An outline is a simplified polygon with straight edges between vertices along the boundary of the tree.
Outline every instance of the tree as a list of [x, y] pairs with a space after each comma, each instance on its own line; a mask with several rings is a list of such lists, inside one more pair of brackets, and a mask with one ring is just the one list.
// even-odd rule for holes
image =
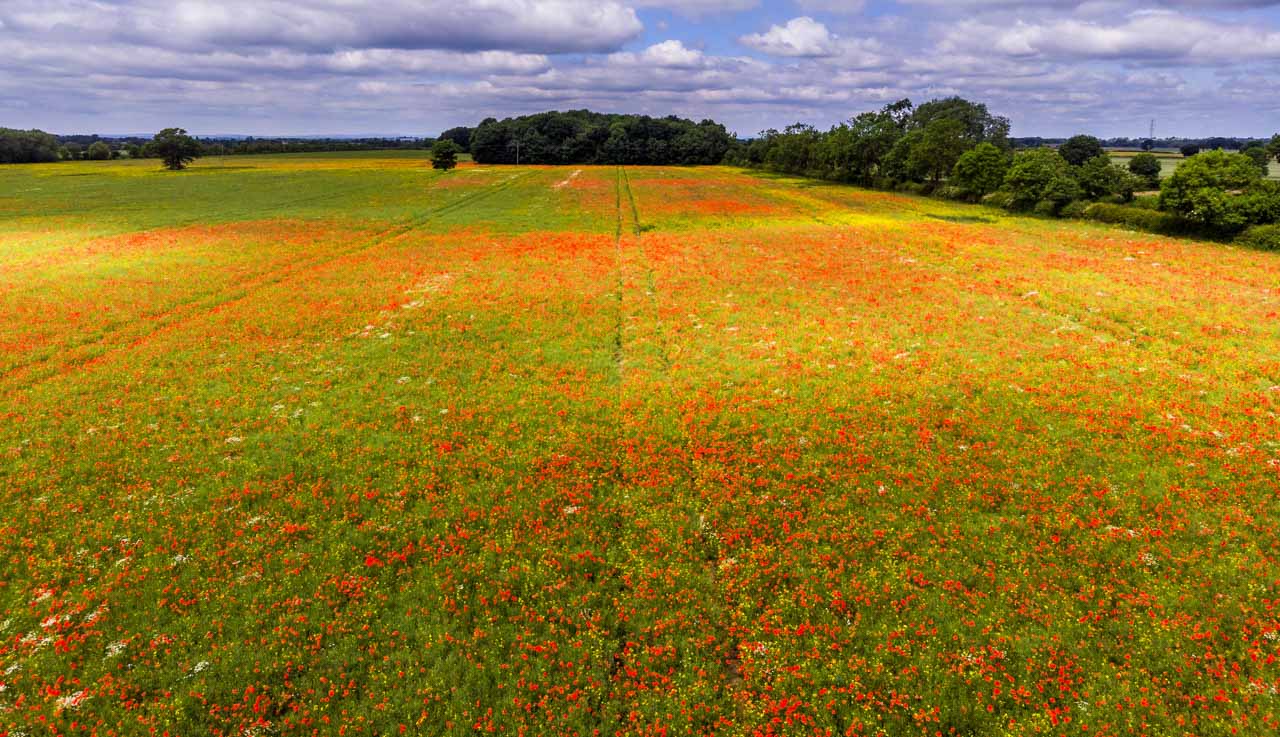
[[457, 166], [457, 155], [461, 149], [451, 140], [442, 138], [433, 145], [430, 153], [433, 168], [439, 170], [449, 171]]
[[1008, 155], [993, 144], [984, 142], [960, 156], [952, 172], [951, 183], [973, 196], [980, 197], [995, 191], [1002, 185], [1010, 164]]
[[1011, 204], [1018, 208], [1029, 208], [1043, 201], [1049, 201], [1060, 207], [1079, 197], [1081, 193], [1080, 187], [1071, 175], [1071, 167], [1058, 151], [1048, 148], [1037, 148], [1017, 153], [1005, 178], [1004, 187], [1011, 195]]
[[15, 163], [34, 163], [53, 162], [59, 160], [59, 148], [57, 139], [52, 135], [39, 130], [19, 130], [0, 128], [0, 164]]
[[963, 127], [963, 137], [973, 146], [983, 142], [989, 142], [1001, 148], [1006, 148], [1010, 124], [1007, 118], [991, 114], [985, 104], [972, 102], [959, 97], [951, 97], [925, 103], [915, 108], [910, 117], [910, 128], [925, 128], [934, 121], [940, 119], [950, 119], [959, 122]]
[[940, 117], [929, 122], [924, 128], [918, 142], [912, 148], [908, 156], [908, 166], [912, 171], [920, 172], [936, 183], [952, 171], [957, 161], [970, 145], [965, 139], [966, 129], [964, 123], [954, 118]]
[[1144, 139], [1141, 144], [1141, 149], [1145, 152], [1149, 152], [1155, 148], [1155, 142], [1151, 139]]
[[1084, 164], [1073, 168], [1073, 172], [1086, 198], [1096, 200], [1115, 195], [1122, 197], [1126, 201], [1131, 200], [1137, 183], [1136, 177], [1113, 163], [1109, 156], [1104, 153], [1088, 160]]
[[88, 148], [87, 157], [89, 160], [98, 161], [108, 160], [112, 157], [112, 152], [109, 145], [102, 141], [97, 141]]
[[187, 134], [187, 130], [180, 128], [167, 128], [157, 134], [149, 145], [152, 155], [162, 159], [164, 167], [172, 171], [178, 171], [183, 169], [203, 153], [199, 142]]
[[1201, 152], [1201, 146], [1194, 144], [1187, 144], [1180, 147], [1180, 152], [1184, 158], [1190, 158], [1195, 156]]
[[460, 152], [467, 152], [469, 149], [472, 129], [467, 127], [456, 127], [447, 130], [440, 134], [439, 139], [445, 140], [449, 140], [456, 144]]
[[1251, 194], [1250, 190], [1262, 183], [1262, 176], [1255, 162], [1247, 156], [1216, 150], [1200, 154], [1181, 164], [1163, 184], [1160, 197], [1160, 208], [1180, 215], [1187, 219], [1220, 231], [1236, 231], [1249, 224], [1249, 218], [1241, 206]]
[[1265, 147], [1259, 144], [1255, 144], [1244, 149], [1241, 153], [1253, 160], [1264, 177], [1268, 176], [1270, 163], [1272, 157]]
[[1080, 166], [1092, 159], [1105, 154], [1101, 141], [1095, 137], [1086, 135], [1078, 135], [1069, 139], [1060, 146], [1058, 150], [1059, 154], [1072, 166]]
[[1149, 153], [1143, 153], [1135, 156], [1129, 161], [1128, 168], [1131, 173], [1143, 179], [1150, 188], [1155, 189], [1159, 187], [1159, 181], [1162, 170], [1162, 165], [1158, 157]]
[[1280, 133], [1273, 136], [1267, 146], [1268, 151], [1277, 162], [1280, 162]]

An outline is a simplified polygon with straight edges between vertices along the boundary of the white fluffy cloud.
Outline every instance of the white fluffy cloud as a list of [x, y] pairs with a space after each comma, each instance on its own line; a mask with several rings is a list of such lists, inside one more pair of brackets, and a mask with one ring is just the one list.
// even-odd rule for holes
[[837, 37], [830, 33], [825, 25], [806, 15], [789, 20], [785, 25], [773, 25], [766, 32], [747, 35], [740, 38], [740, 42], [749, 47], [770, 55], [788, 57], [821, 57], [834, 55], [837, 50]]
[[1035, 57], [1202, 63], [1235, 62], [1257, 59], [1280, 59], [1280, 31], [1243, 24], [1229, 24], [1188, 16], [1174, 11], [1138, 11], [1113, 24], [1069, 18], [1038, 22], [1017, 22], [1011, 25], [998, 25], [975, 20], [959, 23], [947, 34], [943, 49], [983, 49], [1012, 57]]

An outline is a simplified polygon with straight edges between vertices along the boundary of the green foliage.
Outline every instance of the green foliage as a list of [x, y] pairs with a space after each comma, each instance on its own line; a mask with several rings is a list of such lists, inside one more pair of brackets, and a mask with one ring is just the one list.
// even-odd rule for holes
[[1162, 185], [1160, 203], [1161, 209], [1175, 213], [1189, 220], [1222, 232], [1237, 231], [1250, 224], [1257, 224], [1245, 206], [1251, 190], [1261, 184], [1262, 176], [1253, 160], [1246, 156], [1216, 150], [1197, 155], [1182, 164]]
[[436, 141], [431, 150], [430, 158], [434, 169], [447, 171], [457, 167], [457, 156], [461, 148], [452, 140], [443, 137]]
[[916, 109], [909, 100], [901, 100], [874, 112], [864, 113], [824, 133], [807, 126], [795, 125], [782, 132], [768, 130], [746, 146], [740, 160], [747, 165], [765, 167], [775, 171], [871, 185], [877, 182], [922, 182], [927, 180], [936, 185], [951, 174], [960, 157], [975, 146], [987, 143], [1000, 150], [1007, 146], [1009, 120], [991, 114], [985, 105], [957, 98], [927, 102]]
[[506, 120], [486, 119], [470, 135], [470, 149], [475, 162], [487, 164], [588, 164], [690, 165], [722, 163], [733, 141], [724, 126], [708, 119], [698, 123], [673, 116], [658, 118], [636, 115], [608, 115], [580, 110], [567, 112], [549, 112]]
[[1060, 209], [1059, 216], [1065, 218], [1083, 218], [1088, 207], [1090, 204], [1083, 201], [1073, 201]]
[[1194, 157], [1200, 153], [1201, 147], [1195, 144], [1189, 144], [1182, 146], [1179, 150], [1183, 157], [1188, 158]]
[[1060, 146], [1058, 150], [1060, 155], [1072, 166], [1082, 166], [1087, 162], [1105, 154], [1101, 141], [1093, 136], [1083, 135], [1078, 135], [1069, 139]]
[[1040, 216], [1049, 217], [1057, 217], [1059, 209], [1059, 203], [1051, 200], [1043, 200], [1036, 203], [1033, 209], [1033, 213]]
[[939, 117], [930, 121], [921, 131], [918, 142], [913, 146], [908, 155], [908, 166], [913, 171], [922, 172], [924, 176], [936, 183], [952, 171], [960, 157], [971, 145], [965, 137], [966, 129], [964, 123], [954, 118]]
[[993, 144], [984, 142], [963, 154], [957, 161], [952, 173], [952, 181], [954, 185], [980, 197], [995, 191], [1002, 185], [1010, 165], [1010, 156]]
[[1074, 168], [1073, 173], [1086, 199], [1097, 200], [1111, 196], [1117, 196], [1126, 202], [1132, 199], [1135, 189], [1142, 181], [1124, 169], [1114, 164], [1108, 155], [1101, 154]]
[[1269, 167], [1271, 159], [1271, 155], [1264, 146], [1257, 144], [1244, 149], [1241, 153], [1251, 159], [1259, 169], [1263, 177], [1269, 176]]
[[910, 127], [918, 129], [928, 128], [931, 123], [940, 120], [951, 120], [960, 123], [962, 127], [962, 137], [972, 146], [985, 142], [993, 143], [1001, 148], [1006, 147], [1010, 125], [1008, 118], [991, 114], [985, 104], [977, 103], [958, 97], [951, 97], [925, 103], [916, 108], [912, 114]]
[[110, 146], [104, 142], [98, 141], [91, 145], [86, 153], [89, 160], [99, 161], [110, 160], [112, 156], [112, 152]]
[[1158, 157], [1149, 153], [1143, 153], [1135, 156], [1128, 162], [1128, 168], [1131, 173], [1141, 178], [1146, 185], [1152, 189], [1158, 189], [1162, 169], [1162, 165]]
[[1014, 197], [1010, 192], [1003, 190], [998, 190], [983, 197], [981, 201], [983, 205], [1005, 209], [1013, 209]]
[[188, 135], [185, 129], [177, 128], [167, 128], [158, 133], [148, 147], [151, 153], [162, 160], [164, 167], [172, 171], [182, 170], [202, 153], [201, 145], [195, 139]]
[[1280, 163], [1280, 133], [1274, 135], [1267, 146], [1267, 150], [1276, 161]]
[[469, 149], [471, 136], [474, 129], [465, 126], [452, 128], [440, 133], [439, 140], [447, 140], [453, 142], [458, 148], [460, 152], [467, 152]]
[[38, 130], [20, 130], [0, 128], [0, 164], [53, 162], [59, 160], [59, 148], [57, 139], [51, 134]]
[[1084, 217], [1099, 222], [1122, 225], [1153, 233], [1168, 235], [1176, 235], [1185, 234], [1192, 231], [1193, 227], [1181, 218], [1170, 213], [1150, 210], [1131, 206], [1105, 203], [1093, 203], [1084, 210]]
[[1016, 209], [1028, 209], [1043, 201], [1052, 201], [1059, 207], [1082, 196], [1081, 188], [1072, 175], [1071, 167], [1055, 149], [1037, 148], [1017, 153], [1005, 178], [1004, 187], [1011, 195], [1010, 206]]
[[1251, 227], [1242, 232], [1233, 242], [1239, 245], [1262, 250], [1280, 250], [1280, 224], [1272, 224], [1270, 225], [1260, 225]]

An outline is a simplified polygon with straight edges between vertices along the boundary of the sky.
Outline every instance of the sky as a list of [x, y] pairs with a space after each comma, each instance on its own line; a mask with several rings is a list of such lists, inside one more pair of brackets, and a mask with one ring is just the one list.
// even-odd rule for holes
[[823, 128], [906, 96], [917, 103], [954, 94], [977, 100], [1012, 120], [1014, 136], [1145, 136], [1154, 118], [1158, 136], [1268, 136], [1280, 130], [1280, 0], [1020, 0], [0, 0], [0, 127], [39, 128], [57, 133], [142, 134], [177, 125], [197, 134], [434, 136], [447, 127], [544, 110], [580, 109], [717, 119], [742, 136], [803, 121]]

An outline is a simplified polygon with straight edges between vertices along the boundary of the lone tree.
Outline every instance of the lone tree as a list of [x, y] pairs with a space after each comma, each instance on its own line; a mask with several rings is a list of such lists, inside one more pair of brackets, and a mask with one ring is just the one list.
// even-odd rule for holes
[[1201, 150], [1200, 146], [1196, 144], [1187, 144], [1179, 148], [1180, 152], [1184, 158], [1190, 158], [1199, 154]]
[[149, 146], [152, 154], [162, 159], [164, 166], [171, 171], [178, 171], [183, 169], [200, 155], [202, 151], [200, 144], [195, 139], [188, 135], [186, 129], [176, 128], [166, 128], [156, 135]]
[[1078, 135], [1069, 139], [1060, 146], [1058, 150], [1062, 157], [1072, 166], [1081, 166], [1090, 160], [1105, 154], [1101, 141], [1093, 136], [1083, 135]]
[[431, 159], [433, 168], [439, 170], [450, 170], [456, 167], [459, 148], [452, 140], [445, 139], [441, 139], [436, 141], [431, 150]]
[[1148, 153], [1143, 153], [1135, 156], [1129, 161], [1128, 168], [1131, 173], [1143, 179], [1147, 185], [1153, 189], [1158, 188], [1162, 167], [1160, 160], [1155, 155]]

